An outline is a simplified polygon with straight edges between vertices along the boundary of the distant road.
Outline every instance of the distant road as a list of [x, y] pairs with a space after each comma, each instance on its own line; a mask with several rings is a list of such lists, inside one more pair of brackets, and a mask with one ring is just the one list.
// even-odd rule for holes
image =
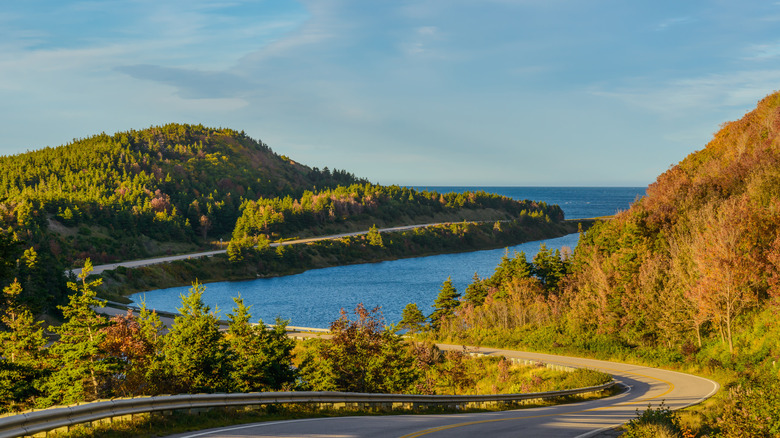
[[[571, 404], [497, 412], [441, 415], [398, 415], [316, 418], [248, 424], [174, 435], [168, 438], [285, 437], [368, 437], [372, 438], [461, 437], [555, 437], [578, 438], [592, 437], [607, 429], [623, 424], [635, 417], [637, 409], [645, 410], [650, 402], [656, 407], [662, 400], [669, 408], [678, 409], [698, 403], [714, 394], [720, 388], [716, 382], [697, 376], [649, 367], [597, 360], [487, 348], [478, 348], [481, 353], [535, 360], [550, 363], [597, 369], [613, 375], [617, 381], [627, 387], [628, 391], [613, 397]], [[444, 349], [461, 349], [461, 346], [439, 344]]]
[[[203, 252], [169, 256], [139, 260], [119, 262], [108, 264], [93, 266], [92, 274], [99, 274], [107, 270], [112, 270], [119, 267], [134, 268], [180, 260], [202, 258], [226, 253], [226, 250], [215, 250]], [[269, 245], [273, 247], [298, 244], [360, 235], [367, 234], [369, 230], [363, 231], [293, 240], [273, 243]], [[379, 229], [379, 232], [388, 232], [403, 231], [437, 225], [443, 225], [453, 223], [451, 222], [443, 223], [431, 223], [385, 228]], [[76, 275], [81, 274], [81, 268], [71, 270]]]

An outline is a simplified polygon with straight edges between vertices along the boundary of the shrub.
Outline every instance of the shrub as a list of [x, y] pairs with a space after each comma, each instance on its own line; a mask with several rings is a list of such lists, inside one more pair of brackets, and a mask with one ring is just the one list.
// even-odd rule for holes
[[626, 432], [622, 436], [625, 438], [644, 438], [667, 437], [683, 437], [683, 429], [681, 428], [679, 415], [668, 407], [662, 402], [655, 410], [650, 404], [645, 411], [641, 412], [637, 409], [637, 418], [631, 421], [625, 426]]

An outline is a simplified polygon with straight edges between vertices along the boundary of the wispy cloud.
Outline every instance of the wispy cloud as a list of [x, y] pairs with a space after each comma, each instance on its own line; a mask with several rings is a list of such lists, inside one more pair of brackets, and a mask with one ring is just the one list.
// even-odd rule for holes
[[773, 58], [780, 56], [780, 42], [773, 42], [775, 43], [759, 44], [750, 46], [745, 50], [746, 54], [745, 59], [748, 60], [765, 60]]
[[757, 101], [777, 88], [780, 84], [777, 79], [780, 75], [780, 70], [747, 70], [724, 74], [716, 74], [697, 77], [676, 79], [664, 82], [651, 84], [649, 78], [637, 78], [635, 82], [643, 85], [615, 88], [610, 90], [604, 89], [591, 89], [592, 94], [616, 99], [630, 106], [643, 108], [664, 116], [674, 117], [689, 115], [691, 111], [710, 111], [715, 109], [736, 108], [752, 108]]
[[693, 23], [697, 21], [697, 19], [690, 17], [675, 17], [664, 20], [658, 24], [655, 29], [657, 31], [665, 31], [670, 29], [676, 27]]
[[183, 98], [201, 99], [206, 98], [230, 98], [239, 97], [251, 86], [244, 78], [228, 72], [212, 71], [203, 71], [191, 69], [171, 68], [152, 65], [133, 65], [117, 67], [114, 69], [137, 79], [149, 80], [175, 87]]

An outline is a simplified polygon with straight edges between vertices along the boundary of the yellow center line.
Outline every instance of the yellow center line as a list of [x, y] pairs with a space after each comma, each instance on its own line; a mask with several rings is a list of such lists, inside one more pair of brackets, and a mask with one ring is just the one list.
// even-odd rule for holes
[[[460, 427], [496, 422], [518, 420], [563, 415], [569, 415], [587, 412], [611, 409], [618, 407], [641, 403], [648, 400], [652, 400], [666, 395], [674, 390], [674, 384], [668, 381], [638, 373], [626, 371], [605, 367], [599, 367], [600, 369], [638, 376], [657, 381], [668, 385], [668, 389], [660, 394], [650, 397], [641, 398], [631, 402], [618, 403], [614, 405], [569, 412], [563, 414], [557, 413], [545, 414], [497, 419], [483, 420], [460, 423], [432, 428], [401, 436], [400, 438], [414, 438], [433, 433]], [[567, 364], [575, 365], [570, 362], [557, 362]]]

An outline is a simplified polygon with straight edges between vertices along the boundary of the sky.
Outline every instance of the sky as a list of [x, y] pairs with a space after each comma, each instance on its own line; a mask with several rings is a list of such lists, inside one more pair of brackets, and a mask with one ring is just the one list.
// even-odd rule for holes
[[379, 184], [421, 185], [578, 186], [644, 186], [692, 152], [702, 149], [723, 122], [739, 119], [762, 98], [780, 88], [780, 2], [706, 0], [411, 0], [28, 0], [0, 3], [0, 156], [65, 144], [75, 139], [172, 123], [192, 123], [241, 130], [294, 160], [311, 166], [344, 169]]

